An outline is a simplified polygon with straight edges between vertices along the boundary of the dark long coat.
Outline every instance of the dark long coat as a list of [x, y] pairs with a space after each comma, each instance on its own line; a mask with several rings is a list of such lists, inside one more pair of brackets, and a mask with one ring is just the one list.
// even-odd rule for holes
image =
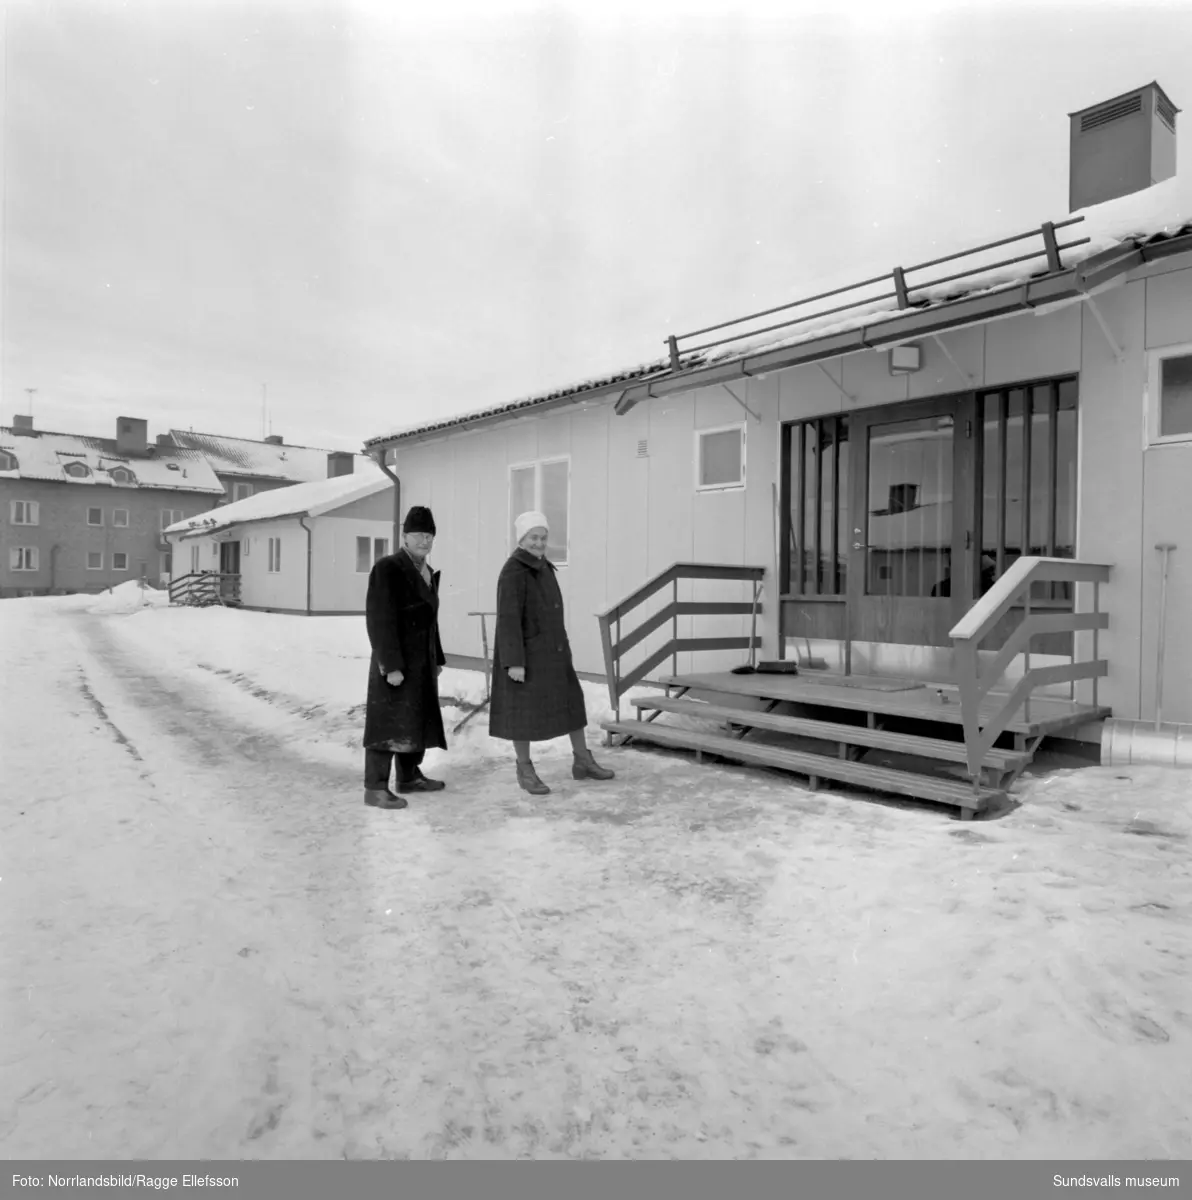
[[[447, 748], [439, 701], [436, 667], [446, 664], [438, 629], [439, 572], [433, 572], [429, 586], [405, 549], [377, 560], [370, 573], [366, 603], [366, 626], [371, 648], [364, 737], [365, 748], [410, 753], [434, 747]], [[385, 676], [399, 669], [405, 677], [397, 688], [390, 685]]]
[[[584, 697], [573, 663], [565, 626], [563, 600], [553, 563], [519, 548], [507, 561], [499, 575], [497, 591], [497, 616], [489, 729], [492, 736], [515, 741], [542, 741], [564, 736], [587, 725]], [[524, 666], [526, 674], [525, 683], [514, 683], [507, 675], [508, 667]]]

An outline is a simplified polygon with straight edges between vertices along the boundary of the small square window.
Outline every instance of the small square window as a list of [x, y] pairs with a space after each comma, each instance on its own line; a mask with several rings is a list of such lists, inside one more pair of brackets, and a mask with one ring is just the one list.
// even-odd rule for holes
[[357, 536], [356, 541], [356, 573], [368, 573], [371, 567], [370, 554], [370, 538]]
[[113, 557], [113, 569], [117, 571], [124, 571], [128, 569], [128, 557], [127, 553], [114, 552]]
[[87, 570], [103, 570], [103, 552], [88, 552], [87, 557]]
[[103, 526], [103, 512], [101, 508], [95, 507], [89, 507], [87, 511], [87, 522], [89, 526]]
[[129, 511], [125, 509], [113, 509], [113, 527], [126, 528], [129, 524]]
[[248, 498], [254, 494], [253, 484], [237, 482], [232, 484], [232, 498], [233, 502]]
[[735, 426], [731, 428], [701, 431], [697, 432], [698, 481], [696, 486], [700, 489], [717, 489], [739, 487], [744, 485], [744, 426]]

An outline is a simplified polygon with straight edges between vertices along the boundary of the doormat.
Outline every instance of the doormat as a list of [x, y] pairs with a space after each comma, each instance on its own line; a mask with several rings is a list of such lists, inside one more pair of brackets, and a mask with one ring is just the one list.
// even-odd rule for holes
[[925, 686], [922, 682], [870, 676], [849, 676], [820, 673], [800, 673], [800, 679], [830, 686], [849, 687], [881, 692], [897, 692], [921, 689]]

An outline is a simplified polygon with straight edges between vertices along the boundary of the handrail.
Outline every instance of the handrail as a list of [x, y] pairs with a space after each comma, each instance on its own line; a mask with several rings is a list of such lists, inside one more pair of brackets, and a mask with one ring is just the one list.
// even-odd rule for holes
[[[1046, 274], [1064, 270], [1061, 252], [1089, 243], [1089, 237], [1063, 243], [1057, 242], [1056, 231], [1084, 220], [1083, 215], [1056, 222], [1049, 222], [1028, 231], [908, 267], [895, 267], [886, 274], [730, 320], [666, 338], [672, 372], [678, 372], [684, 364], [682, 356], [692, 355], [730, 343], [881, 301], [896, 300], [898, 310], [920, 307], [927, 301], [912, 294], [1035, 259], [1046, 258]], [[747, 329], [695, 345], [679, 346], [681, 342], [706, 334], [739, 327], [777, 313], [786, 312], [826, 299], [871, 288], [883, 283], [892, 284], [894, 291], [859, 297], [846, 303], [808, 313], [759, 329]], [[1042, 244], [1039, 249], [989, 263], [982, 263], [942, 277], [911, 283], [906, 276], [929, 268], [986, 253], [991, 250], [1041, 236]]]
[[209, 603], [225, 603], [225, 598], [221, 590], [224, 580], [231, 581], [230, 588], [231, 594], [230, 599], [239, 602], [240, 597], [241, 575], [237, 573], [201, 570], [171, 579], [169, 586], [169, 596], [171, 603], [189, 603], [199, 601], [205, 601]]
[[[956, 667], [969, 774], [975, 789], [979, 789], [983, 761], [998, 739], [1023, 707], [1029, 721], [1031, 696], [1037, 687], [1092, 679], [1094, 707], [1097, 703], [1097, 681], [1108, 674], [1108, 662], [1098, 657], [1098, 631], [1108, 628], [1108, 614], [1100, 610], [1099, 586], [1108, 581], [1111, 569], [1109, 565], [1057, 558], [1026, 556], [1018, 558], [950, 631], [956, 655]], [[1075, 659], [1075, 639], [1071, 664], [1032, 669], [1030, 665], [1030, 642], [1042, 634], [1093, 632], [1093, 659], [1079, 664]], [[1038, 582], [1092, 583], [1094, 591], [1092, 611], [1032, 613], [1031, 587]], [[1025, 616], [984, 671], [980, 667], [980, 644], [1011, 610], [1021, 605]], [[999, 707], [981, 722], [981, 706], [1013, 660], [1021, 654], [1025, 659], [1023, 675]]]
[[[619, 721], [619, 699], [623, 693], [642, 680], [667, 657], [673, 658], [676, 674], [678, 652], [720, 649], [754, 649], [762, 644], [756, 634], [756, 615], [761, 612], [760, 591], [766, 572], [765, 567], [675, 562], [622, 600], [596, 615], [599, 623], [611, 706]], [[678, 638], [678, 617], [685, 615], [750, 615], [754, 617], [754, 628], [747, 638]], [[679, 579], [740, 581], [753, 583], [751, 601], [678, 601], [678, 583]], [[668, 622], [672, 623], [671, 637], [663, 646], [653, 651], [626, 674], [621, 674], [621, 661], [626, 652]], [[622, 637], [621, 623], [626, 616], [668, 585], [674, 587], [671, 602]]]

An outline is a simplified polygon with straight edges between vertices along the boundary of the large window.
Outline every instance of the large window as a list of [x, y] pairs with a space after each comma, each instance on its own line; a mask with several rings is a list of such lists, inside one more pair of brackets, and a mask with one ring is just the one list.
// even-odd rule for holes
[[163, 531], [171, 525], [179, 522], [184, 519], [184, 515], [183, 510], [166, 509], [161, 511], [161, 522], [160, 527]]
[[511, 547], [515, 546], [514, 522], [520, 513], [528, 511], [541, 511], [547, 518], [549, 525], [547, 556], [556, 565], [564, 565], [568, 562], [569, 504], [569, 459], [563, 458], [513, 466], [510, 470], [510, 504], [509, 523]]
[[848, 452], [849, 425], [847, 416], [833, 416], [787, 425], [785, 453], [790, 490], [786, 593], [801, 595], [844, 595], [847, 585], [847, 549], [849, 545], [848, 486], [849, 473]]
[[13, 525], [39, 525], [39, 502], [15, 500], [10, 502], [10, 520]]
[[10, 569], [14, 571], [37, 571], [39, 567], [39, 549], [35, 547], [13, 547], [10, 551]]
[[[978, 448], [978, 493], [983, 498], [977, 508], [974, 573], [981, 594], [1021, 555], [1074, 558], [1076, 549], [1077, 467], [1077, 387], [1074, 378], [998, 390], [978, 396], [978, 413], [984, 429]], [[1061, 599], [1069, 597], [1070, 585], [1036, 585], [1036, 595]]]

